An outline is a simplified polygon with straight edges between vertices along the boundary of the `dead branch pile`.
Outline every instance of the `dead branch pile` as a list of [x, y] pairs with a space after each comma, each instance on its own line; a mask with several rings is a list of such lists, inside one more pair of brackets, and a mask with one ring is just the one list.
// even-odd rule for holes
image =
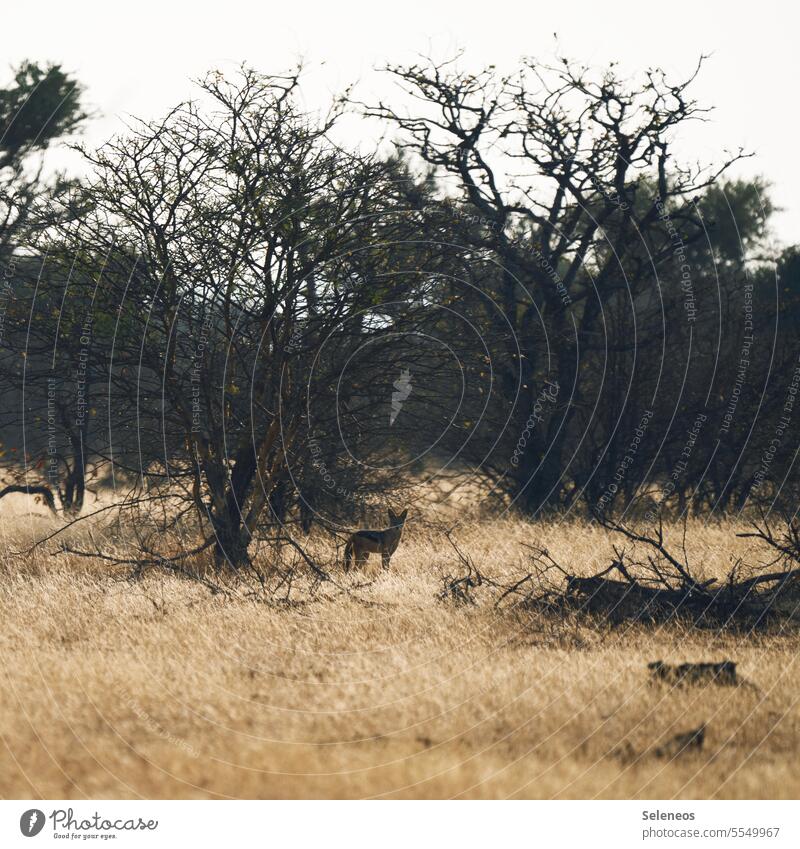
[[632, 545], [627, 549], [614, 547], [614, 558], [608, 567], [593, 575], [582, 576], [558, 563], [546, 549], [529, 545], [529, 570], [513, 582], [502, 584], [491, 580], [457, 550], [463, 574], [446, 576], [442, 597], [474, 605], [474, 590], [478, 587], [493, 587], [495, 607], [509, 606], [564, 616], [568, 612], [602, 617], [605, 622], [613, 625], [625, 622], [659, 623], [672, 620], [699, 627], [742, 629], [762, 628], [773, 622], [800, 621], [800, 525], [788, 519], [780, 532], [763, 517], [750, 533], [739, 535], [757, 538], [767, 546], [773, 557], [768, 562], [752, 568], [738, 561], [724, 579], [702, 577], [690, 562], [686, 549], [686, 529], [680, 553], [666, 547], [661, 523], [652, 531], [637, 531], [598, 515], [597, 520], [607, 529], [623, 537]]
[[[635, 545], [632, 551], [614, 548], [615, 557], [608, 567], [595, 575], [584, 577], [571, 574], [559, 566], [544, 551], [533, 554], [540, 573], [551, 575], [555, 566], [562, 574], [562, 591], [559, 599], [563, 605], [607, 617], [612, 623], [635, 620], [654, 623], [677, 618], [698, 626], [746, 628], [760, 627], [776, 619], [796, 618], [800, 610], [800, 531], [791, 520], [780, 533], [766, 521], [755, 525], [753, 532], [745, 535], [762, 540], [775, 555], [770, 562], [756, 569], [747, 569], [740, 563], [735, 564], [724, 580], [699, 578], [688, 559], [684, 537], [680, 555], [667, 548], [661, 523], [651, 532], [639, 532], [600, 516], [599, 520], [604, 527], [624, 537]], [[552, 590], [544, 596], [552, 604]], [[634, 555], [644, 547], [645, 557]]]
[[501, 585], [481, 573], [469, 556], [462, 552], [454, 541], [451, 532], [446, 530], [445, 535], [448, 541], [455, 552], [459, 563], [459, 574], [454, 575], [449, 573], [442, 575], [442, 588], [436, 597], [441, 601], [454, 603], [458, 605], [475, 605], [477, 602], [473, 592], [482, 587], [497, 589], [502, 589]]
[[689, 731], [677, 734], [652, 750], [653, 756], [661, 758], [673, 759], [689, 753], [697, 753], [702, 750], [705, 739], [706, 726], [704, 722], [699, 727]]
[[714, 684], [720, 686], [738, 686], [742, 683], [737, 674], [735, 662], [728, 660], [720, 662], [706, 663], [685, 663], [677, 665], [667, 664], [660, 660], [648, 663], [652, 682], [666, 684], [672, 686], [699, 685]]

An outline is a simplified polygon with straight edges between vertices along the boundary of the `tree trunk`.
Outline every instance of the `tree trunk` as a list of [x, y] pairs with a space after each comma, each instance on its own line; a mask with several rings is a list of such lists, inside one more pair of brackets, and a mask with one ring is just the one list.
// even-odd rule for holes
[[215, 565], [218, 570], [228, 567], [237, 570], [251, 563], [248, 550], [251, 540], [251, 536], [240, 518], [225, 517], [224, 519], [213, 522], [215, 537], [214, 555], [215, 559]]

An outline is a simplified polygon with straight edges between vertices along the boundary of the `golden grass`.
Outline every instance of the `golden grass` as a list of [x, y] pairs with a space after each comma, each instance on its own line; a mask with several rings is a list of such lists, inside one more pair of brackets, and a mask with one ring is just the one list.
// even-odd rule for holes
[[[214, 597], [196, 583], [153, 572], [132, 585], [105, 564], [66, 556], [25, 558], [9, 553], [46, 520], [26, 520], [5, 528], [0, 576], [0, 792], [4, 797], [287, 798], [301, 797], [797, 798], [800, 786], [795, 759], [800, 743], [797, 635], [738, 635], [664, 628], [559, 625], [513, 610], [497, 612], [489, 599], [473, 608], [438, 602], [442, 573], [457, 569], [451, 548], [437, 532], [413, 527], [394, 557], [390, 574], [369, 573], [374, 582], [349, 594], [329, 589], [311, 600], [300, 586], [296, 606]], [[564, 563], [582, 572], [608, 564], [611, 541], [605, 532], [580, 526], [536, 526], [510, 520], [487, 521], [456, 536], [482, 570], [497, 577], [519, 571], [524, 558], [522, 540], [543, 542]], [[737, 660], [741, 674], [756, 687], [671, 690], [647, 685], [647, 661], [725, 660]], [[689, 530], [689, 554], [705, 575], [726, 572], [733, 555], [760, 556], [729, 527], [704, 528], [699, 522]], [[616, 754], [626, 747], [642, 752], [705, 721], [708, 727], [704, 750], [669, 761], [648, 754], [634, 763]], [[366, 578], [338, 576], [344, 585]]]

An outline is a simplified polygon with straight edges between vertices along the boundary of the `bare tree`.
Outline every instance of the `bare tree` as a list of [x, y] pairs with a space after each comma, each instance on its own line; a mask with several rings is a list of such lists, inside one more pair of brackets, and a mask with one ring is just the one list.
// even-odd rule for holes
[[[418, 274], [420, 251], [407, 249], [408, 216], [397, 215], [399, 189], [396, 168], [371, 156], [351, 154], [330, 143], [328, 135], [342, 108], [317, 119], [298, 106], [298, 74], [268, 78], [246, 68], [233, 83], [211, 73], [201, 84], [202, 101], [179, 105], [162, 122], [134, 124], [129, 134], [85, 155], [95, 171], [80, 199], [87, 213], [67, 225], [56, 227], [48, 250], [55, 266], [75, 268], [82, 285], [96, 287], [104, 304], [116, 304], [115, 314], [104, 311], [104, 337], [106, 395], [110, 407], [108, 451], [114, 470], [137, 475], [143, 485], [178, 504], [169, 518], [194, 512], [205, 545], [212, 539], [217, 560], [238, 567], [249, 562], [248, 547], [262, 525], [272, 522], [295, 485], [292, 460], [307, 461], [313, 440], [329, 443], [339, 413], [336, 404], [367, 380], [362, 373], [341, 379], [355, 350], [371, 344], [370, 366], [374, 370], [391, 355], [386, 342], [415, 324], [427, 278]], [[394, 243], [399, 246], [396, 262], [388, 260]], [[115, 428], [127, 434], [117, 442]]]
[[[491, 256], [497, 270], [484, 275], [484, 288], [500, 303], [507, 328], [504, 348], [495, 352], [505, 376], [507, 403], [514, 407], [506, 437], [483, 467], [522, 506], [530, 510], [567, 503], [581, 496], [605, 447], [601, 445], [586, 469], [570, 468], [579, 450], [588, 420], [593, 423], [604, 388], [603, 376], [608, 347], [630, 350], [631, 339], [607, 339], [606, 314], [620, 303], [641, 317], [649, 304], [658, 307], [660, 282], [667, 281], [680, 298], [680, 263], [675, 264], [676, 239], [686, 247], [704, 236], [704, 225], [693, 203], [742, 153], [732, 155], [717, 168], [683, 167], [672, 156], [672, 141], [682, 126], [706, 114], [688, 94], [695, 74], [680, 82], [670, 82], [662, 71], [649, 70], [639, 82], [622, 79], [613, 65], [601, 73], [565, 60], [553, 67], [526, 60], [517, 74], [499, 77], [492, 67], [474, 75], [460, 70], [457, 61], [387, 68], [416, 105], [405, 113], [386, 103], [366, 106], [366, 114], [392, 122], [399, 130], [397, 145], [434, 169], [451, 201], [443, 210], [462, 224], [461, 237], [478, 261]], [[558, 402], [529, 434], [518, 464], [512, 468], [507, 461], [548, 379], [560, 387]], [[658, 309], [650, 309], [654, 332], [660, 333]], [[649, 400], [642, 397], [632, 419], [640, 418]]]

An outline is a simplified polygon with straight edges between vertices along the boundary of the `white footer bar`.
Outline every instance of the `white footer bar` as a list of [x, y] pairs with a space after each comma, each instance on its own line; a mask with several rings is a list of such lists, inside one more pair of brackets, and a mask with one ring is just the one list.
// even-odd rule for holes
[[629, 846], [800, 847], [800, 803], [765, 801], [638, 802], [526, 801], [513, 802], [379, 801], [28, 801], [0, 801], [0, 847], [68, 844], [154, 847], [207, 846], [244, 847], [313, 847], [317, 849], [422, 849], [426, 847], [472, 849], [578, 846], [590, 849], [622, 849]]

